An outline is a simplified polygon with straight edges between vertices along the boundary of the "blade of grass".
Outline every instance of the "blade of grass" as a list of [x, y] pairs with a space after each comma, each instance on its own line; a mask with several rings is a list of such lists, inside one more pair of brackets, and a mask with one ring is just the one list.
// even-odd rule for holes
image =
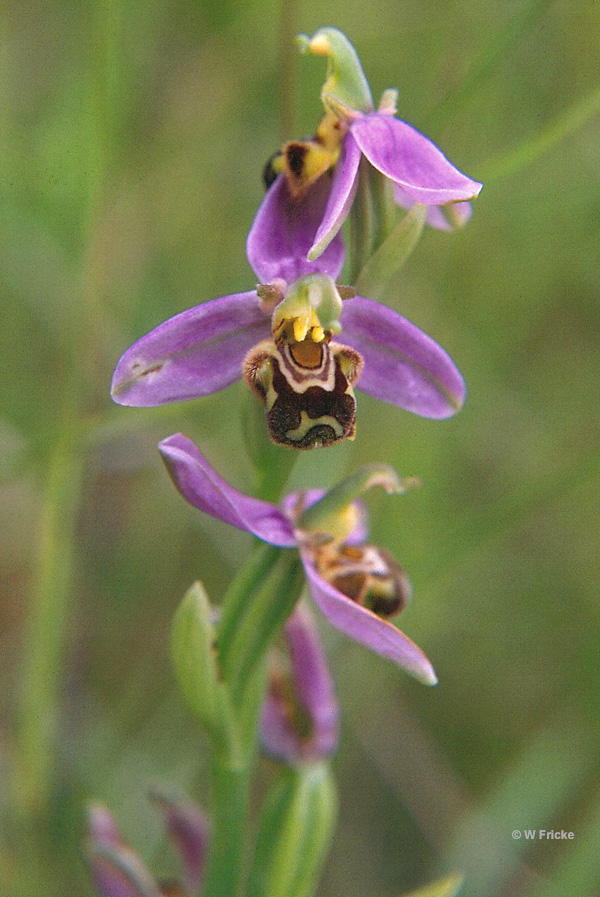
[[74, 564], [74, 534], [82, 480], [83, 461], [77, 440], [73, 438], [67, 426], [57, 441], [49, 461], [47, 478], [41, 514], [39, 540], [31, 599], [31, 613], [22, 686], [21, 719], [19, 745], [19, 788], [15, 796], [17, 804], [24, 814], [44, 811], [50, 795], [51, 760], [58, 722], [57, 706], [60, 681], [64, 670], [65, 640], [71, 608], [71, 592]]
[[449, 868], [459, 868], [466, 873], [465, 897], [491, 897], [519, 871], [519, 878], [529, 878], [525, 869], [518, 869], [531, 842], [524, 836], [514, 839], [511, 832], [552, 828], [552, 819], [568, 802], [593, 770], [595, 759], [594, 745], [583, 721], [567, 716], [537, 732], [514, 764], [498, 776], [497, 782], [480, 809], [468, 816], [459, 828], [447, 860]]
[[492, 159], [482, 165], [477, 173], [487, 183], [512, 175], [531, 164], [555, 147], [560, 142], [575, 133], [600, 112], [600, 85], [587, 96], [577, 101], [562, 114], [540, 131], [528, 138], [510, 152]]
[[550, 4], [553, 0], [530, 0], [523, 5], [518, 14], [495, 33], [487, 45], [481, 50], [470, 67], [464, 80], [453, 92], [449, 93], [436, 109], [427, 117], [425, 129], [429, 132], [438, 132], [457, 112], [471, 101], [477, 92], [489, 79], [506, 58], [511, 49], [534, 23]]

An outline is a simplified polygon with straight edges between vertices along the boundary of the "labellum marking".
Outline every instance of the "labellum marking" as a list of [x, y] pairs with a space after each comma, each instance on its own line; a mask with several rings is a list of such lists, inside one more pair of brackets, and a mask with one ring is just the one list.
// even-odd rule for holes
[[356, 351], [340, 344], [329, 342], [331, 334], [324, 334], [324, 339], [316, 343], [312, 337], [294, 343], [266, 340], [249, 352], [244, 361], [243, 372], [245, 381], [264, 404], [269, 434], [274, 443], [306, 449], [334, 444], [346, 438], [354, 438], [355, 430], [356, 404], [353, 387], [362, 369], [362, 358]]
[[354, 546], [341, 546], [331, 543], [316, 549], [315, 561], [318, 571], [324, 579], [352, 600], [383, 618], [391, 617], [403, 610], [410, 601], [411, 593], [410, 583], [404, 571], [387, 551], [372, 545]]

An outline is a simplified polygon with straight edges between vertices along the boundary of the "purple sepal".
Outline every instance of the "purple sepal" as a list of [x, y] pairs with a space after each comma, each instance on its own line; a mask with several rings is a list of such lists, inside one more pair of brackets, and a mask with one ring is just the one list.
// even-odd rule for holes
[[287, 516], [277, 507], [271, 503], [247, 496], [232, 487], [216, 473], [192, 441], [181, 434], [176, 434], [159, 443], [159, 449], [173, 482], [180, 493], [188, 502], [216, 518], [254, 535], [263, 541], [279, 547], [294, 547], [296, 543], [293, 528]]
[[115, 818], [106, 806], [100, 803], [93, 803], [89, 805], [87, 815], [87, 823], [89, 836], [92, 841], [109, 847], [114, 846], [119, 846], [125, 843]]
[[281, 173], [270, 187], [258, 210], [248, 236], [246, 249], [248, 259], [261, 282], [268, 283], [281, 278], [289, 284], [309, 273], [324, 273], [336, 279], [344, 265], [345, 247], [341, 235], [330, 242], [327, 250], [314, 262], [307, 261], [307, 256], [313, 242], [313, 237], [326, 209], [331, 181], [330, 175], [324, 174], [310, 187], [301, 199], [295, 200], [290, 193], [285, 176]]
[[[462, 228], [468, 221], [472, 214], [472, 205], [467, 200], [442, 206], [429, 205], [427, 209], [426, 224], [436, 229], [448, 232]], [[404, 190], [394, 184], [394, 198], [398, 205], [408, 210], [416, 203]]]
[[343, 341], [360, 352], [364, 360], [364, 369], [358, 385], [361, 390], [380, 400], [396, 405], [421, 416], [440, 419], [453, 415], [464, 403], [466, 390], [463, 378], [448, 354], [431, 338], [413, 324], [385, 305], [362, 297], [344, 300], [341, 318]]
[[187, 886], [187, 890], [191, 893], [196, 893], [201, 886], [208, 844], [208, 824], [205, 816], [197, 807], [188, 801], [180, 799], [173, 799], [161, 792], [153, 791], [152, 797], [163, 812], [167, 830], [176, 848], [181, 860]]
[[325, 252], [340, 230], [348, 214], [356, 193], [358, 182], [358, 172], [361, 156], [361, 152], [350, 132], [345, 138], [332, 182], [328, 201], [308, 256], [313, 259]]
[[451, 202], [470, 199], [478, 195], [482, 185], [460, 172], [432, 142], [409, 124], [386, 114], [375, 113], [357, 118], [351, 125], [350, 132], [363, 153], [372, 165], [397, 184], [415, 201], [429, 205], [439, 205]]
[[260, 341], [270, 336], [270, 320], [261, 307], [255, 291], [221, 297], [185, 311], [166, 321], [132, 345], [121, 358], [114, 373], [111, 390], [114, 399], [118, 404], [134, 406], [152, 406], [191, 399], [217, 392], [241, 377], [243, 359], [246, 353]]
[[301, 755], [302, 749], [299, 735], [294, 726], [292, 718], [285, 710], [281, 703], [281, 698], [274, 690], [270, 689], [267, 692], [261, 708], [260, 723], [260, 740], [263, 751], [272, 758], [288, 762], [297, 760]]
[[100, 897], [160, 897], [160, 893], [153, 877], [139, 856], [124, 841], [114, 818], [107, 808], [100, 803], [90, 805], [88, 812], [88, 836], [85, 847], [85, 851], [95, 888]]
[[290, 658], [291, 682], [296, 700], [309, 721], [310, 733], [305, 737], [295, 728], [293, 714], [289, 714], [285, 696], [278, 693], [277, 688], [269, 688], [261, 712], [261, 743], [266, 753], [287, 762], [322, 759], [331, 755], [337, 747], [339, 728], [339, 711], [333, 683], [314, 621], [305, 607], [299, 604], [286, 623], [285, 632]]
[[434, 670], [426, 656], [408, 637], [389, 622], [379, 617], [371, 611], [353, 601], [336, 589], [318, 574], [307, 551], [302, 551], [301, 556], [314, 600], [320, 610], [333, 626], [353, 640], [362, 644], [379, 654], [395, 662], [420, 681], [428, 685], [434, 685], [438, 682]]
[[325, 758], [336, 750], [339, 733], [339, 710], [332, 678], [328, 668], [324, 651], [314, 622], [307, 608], [299, 605], [288, 620], [285, 629], [286, 640], [288, 644], [294, 688], [299, 701], [311, 721], [312, 727], [310, 753], [313, 758]]
[[141, 861], [128, 848], [122, 848], [114, 851], [113, 856], [103, 856], [96, 852], [90, 851], [89, 862], [95, 889], [99, 897], [160, 897], [160, 891], [152, 880], [140, 884], [140, 867]]

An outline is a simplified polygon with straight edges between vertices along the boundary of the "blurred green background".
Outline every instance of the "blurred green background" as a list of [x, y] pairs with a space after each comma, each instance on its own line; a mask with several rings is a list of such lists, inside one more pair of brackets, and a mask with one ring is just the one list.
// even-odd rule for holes
[[[443, 423], [426, 421], [361, 396], [356, 442], [302, 456], [293, 478], [298, 485], [327, 484], [359, 463], [379, 459], [423, 480], [423, 488], [404, 497], [370, 496], [374, 537], [404, 564], [414, 582], [415, 601], [401, 622], [434, 661], [441, 685], [430, 691], [323, 626], [344, 712], [343, 738], [336, 764], [342, 796], [339, 827], [319, 895], [391, 897], [447, 871], [466, 871], [465, 897], [591, 897], [600, 893], [600, 837], [598, 540], [600, 393], [598, 386], [600, 191], [598, 155], [600, 4], [573, 0], [425, 0], [413, 1], [309, 0], [287, 8], [288, 29], [335, 24], [355, 42], [376, 97], [386, 86], [400, 87], [399, 114], [433, 137], [459, 167], [486, 184], [466, 231], [452, 236], [429, 231], [388, 292], [388, 301], [444, 345], [463, 371], [471, 392], [459, 416]], [[80, 851], [85, 801], [106, 800], [145, 859], [164, 872], [171, 861], [144, 792], [149, 781], [173, 781], [202, 801], [207, 795], [205, 746], [181, 705], [167, 657], [170, 619], [189, 582], [200, 576], [217, 602], [250, 541], [187, 507], [172, 487], [158, 459], [155, 442], [178, 429], [195, 438], [220, 472], [241, 488], [251, 489], [251, 471], [239, 430], [240, 383], [211, 398], [158, 410], [117, 408], [107, 396], [112, 369], [125, 347], [161, 320], [204, 299], [249, 288], [255, 280], [243, 254], [245, 237], [261, 197], [260, 169], [281, 140], [281, 7], [266, 0], [109, 0], [94, 2], [24, 0], [3, 5], [0, 53], [1, 525], [0, 688], [0, 892], [11, 897], [91, 895]], [[313, 132], [320, 112], [321, 59], [298, 59], [297, 135]], [[573, 841], [512, 840], [515, 828], [573, 831]]]

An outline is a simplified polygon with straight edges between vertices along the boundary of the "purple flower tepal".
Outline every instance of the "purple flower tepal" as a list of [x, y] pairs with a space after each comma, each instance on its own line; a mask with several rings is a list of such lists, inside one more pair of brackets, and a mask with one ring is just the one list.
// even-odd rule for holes
[[88, 812], [88, 833], [85, 850], [95, 888], [100, 897], [180, 897], [197, 894], [202, 881], [208, 837], [208, 825], [204, 816], [197, 807], [185, 800], [162, 792], [155, 792], [153, 796], [162, 811], [168, 833], [180, 858], [184, 883], [157, 881], [138, 854], [130, 847], [121, 834], [115, 819], [104, 805], [97, 803], [90, 805]]
[[286, 622], [285, 633], [289, 657], [289, 672], [284, 670], [277, 653], [272, 659], [268, 691], [262, 708], [260, 731], [263, 750], [271, 756], [290, 763], [324, 759], [334, 752], [338, 743], [339, 713], [333, 682], [315, 624], [307, 608], [300, 603]]

